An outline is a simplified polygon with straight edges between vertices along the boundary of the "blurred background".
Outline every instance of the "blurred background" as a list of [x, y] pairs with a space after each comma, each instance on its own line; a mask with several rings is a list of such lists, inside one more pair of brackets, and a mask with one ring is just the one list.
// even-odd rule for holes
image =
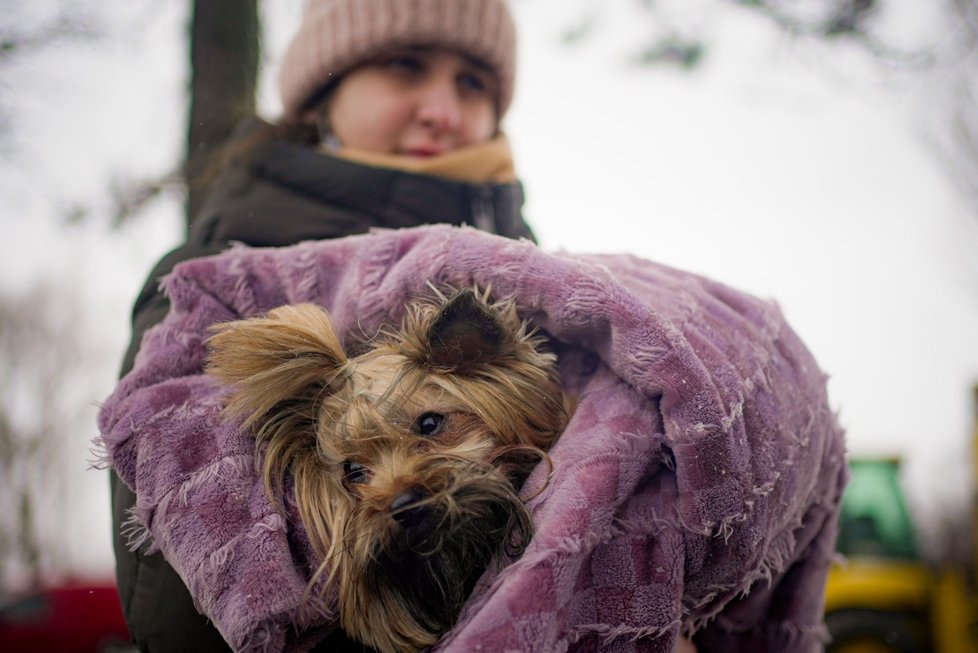
[[[867, 461], [870, 494], [852, 509], [864, 536], [851, 550], [864, 553], [882, 540], [865, 522], [876, 506], [893, 501], [901, 524], [892, 537], [909, 545], [893, 557], [922, 561], [926, 576], [904, 577], [931, 613], [925, 593], [952, 565], [965, 585], [973, 580], [975, 383], [978, 367], [978, 0], [512, 0], [521, 39], [516, 99], [505, 123], [528, 198], [525, 213], [546, 250], [630, 253], [703, 274], [778, 303], [830, 376], [829, 389], [856, 459]], [[253, 108], [271, 118], [279, 111], [275, 80], [279, 59], [301, 16], [302, 0], [0, 0], [0, 472], [0, 603], [30, 587], [56, 584], [111, 585], [112, 564], [107, 473], [93, 468], [96, 406], [110, 393], [128, 336], [128, 309], [153, 262], [183, 238], [189, 201], [183, 173], [222, 138], [238, 113]]]

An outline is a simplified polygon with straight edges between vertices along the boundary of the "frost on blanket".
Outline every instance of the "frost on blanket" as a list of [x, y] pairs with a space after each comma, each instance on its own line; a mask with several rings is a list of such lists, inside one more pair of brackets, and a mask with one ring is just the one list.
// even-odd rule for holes
[[[845, 470], [842, 434], [826, 400], [824, 375], [774, 306], [709, 280], [633, 257], [548, 254], [528, 242], [515, 242], [468, 229], [439, 226], [371, 234], [280, 249], [236, 248], [219, 256], [183, 263], [163, 282], [173, 304], [167, 319], [147, 334], [135, 366], [104, 405], [99, 418], [103, 445], [121, 478], [137, 492], [134, 544], [159, 548], [184, 579], [200, 608], [236, 650], [303, 650], [334, 625], [330, 601], [300, 609], [313, 565], [300, 525], [274, 511], [255, 472], [253, 443], [232, 424], [222, 424], [217, 387], [201, 371], [209, 325], [261, 313], [285, 303], [315, 302], [330, 309], [338, 331], [352, 344], [401, 316], [406, 300], [429, 293], [428, 283], [490, 287], [496, 297], [514, 297], [521, 313], [550, 335], [559, 354], [563, 383], [580, 401], [567, 429], [551, 452], [555, 470], [543, 492], [531, 502], [536, 535], [522, 557], [485, 573], [456, 627], [436, 646], [440, 651], [671, 651], [680, 632], [693, 633], [702, 651], [813, 652], [822, 648], [822, 589], [832, 553]], [[543, 465], [527, 481], [528, 496], [545, 483]]]

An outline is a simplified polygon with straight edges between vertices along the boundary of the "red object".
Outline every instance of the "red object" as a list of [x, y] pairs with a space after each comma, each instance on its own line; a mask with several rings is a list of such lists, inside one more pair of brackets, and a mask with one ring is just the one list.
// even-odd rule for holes
[[128, 631], [123, 618], [116, 588], [111, 584], [92, 584], [71, 583], [49, 587], [22, 595], [14, 599], [0, 602], [0, 651], [7, 653], [103, 653], [134, 650], [129, 643]]

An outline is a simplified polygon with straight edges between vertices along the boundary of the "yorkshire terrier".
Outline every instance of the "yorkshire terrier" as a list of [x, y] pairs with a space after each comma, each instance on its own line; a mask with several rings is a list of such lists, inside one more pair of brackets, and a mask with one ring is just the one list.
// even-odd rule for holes
[[512, 302], [490, 302], [487, 293], [465, 289], [409, 304], [399, 330], [382, 330], [364, 353], [348, 357], [324, 309], [311, 304], [281, 306], [264, 317], [219, 324], [210, 339], [207, 371], [228, 389], [225, 415], [240, 418], [255, 435], [266, 490], [280, 508], [286, 488], [292, 493], [302, 524], [321, 563], [310, 587], [325, 573], [324, 591], [335, 587], [340, 627], [351, 638], [385, 653], [417, 651], [435, 643], [454, 623], [481, 573], [503, 554], [518, 555], [531, 537], [531, 519], [519, 492], [523, 482], [561, 432], [568, 417], [553, 354], [544, 350], [544, 339], [518, 317]]

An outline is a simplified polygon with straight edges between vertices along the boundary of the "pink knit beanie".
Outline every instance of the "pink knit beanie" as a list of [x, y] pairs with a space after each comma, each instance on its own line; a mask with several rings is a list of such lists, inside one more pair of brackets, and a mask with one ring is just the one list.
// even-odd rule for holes
[[505, 0], [307, 0], [301, 26], [289, 46], [282, 61], [279, 83], [284, 112], [287, 117], [296, 117], [322, 88], [352, 68], [389, 48], [407, 45], [437, 46], [457, 50], [483, 61], [495, 72], [499, 83], [498, 113], [500, 120], [511, 103], [514, 86], [516, 50], [516, 29]]

